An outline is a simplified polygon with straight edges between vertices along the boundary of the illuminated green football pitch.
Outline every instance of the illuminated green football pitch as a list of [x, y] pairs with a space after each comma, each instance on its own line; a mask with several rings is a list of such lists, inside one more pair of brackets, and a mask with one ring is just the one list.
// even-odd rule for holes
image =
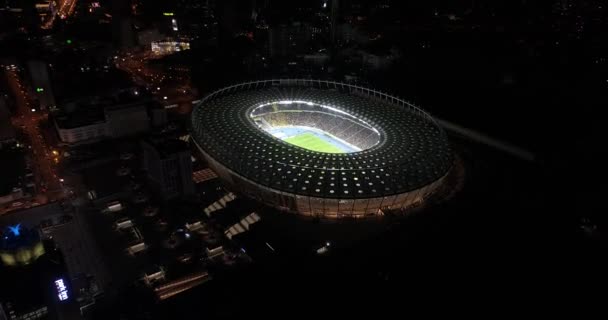
[[330, 153], [347, 153], [337, 146], [326, 140], [314, 134], [309, 132], [305, 132], [291, 137], [285, 138], [284, 141], [297, 146], [310, 150], [319, 152]]

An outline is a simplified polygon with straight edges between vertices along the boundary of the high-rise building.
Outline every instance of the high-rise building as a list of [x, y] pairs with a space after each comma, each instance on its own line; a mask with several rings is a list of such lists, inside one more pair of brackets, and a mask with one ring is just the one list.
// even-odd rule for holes
[[61, 114], [53, 117], [56, 131], [61, 141], [68, 144], [74, 144], [86, 142], [94, 142], [108, 137], [107, 124], [104, 120], [103, 113], [98, 110], [80, 110], [67, 115]]
[[[26, 158], [22, 147], [18, 147], [18, 143], [8, 135], [4, 137], [0, 143], [0, 212], [6, 209], [10, 210], [14, 208], [11, 204], [28, 196], [27, 189], [28, 185], [26, 181]], [[0, 127], [0, 136], [4, 130]]]
[[150, 114], [150, 123], [152, 127], [161, 127], [167, 124], [168, 119], [167, 115], [167, 111], [164, 107], [160, 106], [162, 107], [150, 108], [149, 112]]
[[289, 35], [289, 29], [287, 25], [283, 24], [272, 27], [269, 30], [269, 35], [268, 39], [269, 51], [271, 57], [284, 57], [288, 55], [290, 42]]
[[158, 15], [162, 14], [163, 22], [157, 26], [159, 30], [163, 35], [170, 36], [179, 41], [198, 39], [209, 44], [216, 44], [218, 35], [218, 22], [215, 17], [216, 0], [177, 0], [163, 3], [162, 7], [162, 12]]
[[0, 0], [0, 9], [6, 13], [14, 15], [18, 18], [20, 26], [24, 26], [29, 32], [36, 31], [39, 27], [40, 21], [36, 7], [36, 0]]
[[134, 135], [148, 131], [149, 127], [149, 121], [146, 104], [137, 103], [136, 104], [112, 106], [105, 108], [105, 115], [107, 126], [107, 131], [112, 138]]
[[[30, 319], [52, 319], [55, 315], [49, 307], [49, 301], [48, 297], [43, 290], [48, 289], [40, 284], [40, 277], [36, 275], [36, 268], [29, 267], [25, 268], [4, 271], [3, 269], [1, 278], [7, 278], [3, 283], [3, 288], [0, 288], [0, 319], [5, 320]], [[12, 286], [13, 290], [8, 289]]]
[[0, 150], [5, 146], [13, 145], [16, 141], [16, 133], [11, 123], [10, 118], [10, 113], [8, 108], [3, 98], [4, 97], [0, 97]]
[[20, 223], [12, 226], [7, 226], [2, 234], [0, 245], [0, 259], [5, 266], [11, 266], [9, 267], [28, 265], [35, 262], [37, 259], [45, 253], [43, 245], [38, 232], [33, 229], [22, 228]]
[[247, 1], [227, 0], [220, 1], [216, 1], [216, 8], [217, 20], [219, 24], [219, 34], [220, 42], [225, 43], [229, 43], [234, 38], [235, 34], [244, 30], [246, 25], [252, 21], [252, 15], [254, 10], [252, 7], [252, 3]]
[[268, 29], [268, 43], [269, 53], [271, 57], [293, 57], [299, 54], [305, 54], [310, 53], [310, 45], [312, 37], [315, 35], [315, 27], [312, 25], [307, 23], [297, 22], [298, 23], [287, 24], [283, 23], [272, 26]]
[[194, 186], [192, 174], [192, 163], [190, 150], [187, 143], [176, 139], [170, 140], [155, 141], [149, 140], [142, 142], [143, 156], [143, 164], [144, 168], [147, 172], [148, 179], [163, 200], [167, 200], [194, 193]]
[[152, 125], [162, 126], [165, 120], [162, 113], [155, 113], [151, 111], [159, 108], [155, 102], [126, 91], [109, 97], [92, 97], [84, 102], [75, 102], [70, 106], [66, 105], [61, 107], [59, 111], [53, 114], [53, 121], [58, 134], [62, 142], [70, 144], [88, 143], [107, 138], [117, 138], [141, 134], [148, 131], [151, 125], [150, 112], [155, 121]]
[[6, 226], [0, 233], [0, 255], [2, 262], [0, 269], [0, 319], [5, 320], [56, 319], [80, 319], [80, 314], [71, 282], [64, 264], [64, 258], [51, 240], [39, 238], [41, 234], [39, 230], [25, 227], [19, 223]]
[[236, 1], [232, 0], [226, 0], [215, 3], [217, 4], [216, 11], [219, 24], [219, 38], [221, 43], [227, 42], [232, 39], [237, 30], [237, 26]]
[[[0, 259], [4, 267], [1, 272], [5, 276], [26, 276], [19, 282], [16, 281], [10, 282], [10, 277], [3, 282], [3, 290], [0, 290], [0, 319], [39, 319], [48, 316], [49, 310], [47, 300], [41, 286], [34, 283], [38, 282], [30, 279], [33, 275], [31, 271], [35, 270], [35, 267], [31, 267], [45, 252], [44, 247], [37, 231], [32, 229], [22, 228], [20, 224], [8, 226], [1, 232], [0, 253]], [[7, 290], [6, 286], [12, 284], [14, 290]]]
[[339, 0], [332, 0], [331, 3], [331, 13], [330, 17], [331, 23], [330, 37], [332, 45], [334, 45], [336, 40], [337, 25], [338, 21], [339, 11]]
[[129, 17], [118, 17], [114, 19], [112, 24], [114, 41], [116, 46], [120, 48], [129, 48], [133, 47], [137, 45], [137, 36], [133, 22], [133, 19]]
[[137, 35], [135, 31], [134, 22], [132, 17], [131, 6], [131, 0], [112, 0], [110, 3], [110, 12], [112, 16], [112, 37], [116, 46], [120, 48], [130, 48], [137, 45]]

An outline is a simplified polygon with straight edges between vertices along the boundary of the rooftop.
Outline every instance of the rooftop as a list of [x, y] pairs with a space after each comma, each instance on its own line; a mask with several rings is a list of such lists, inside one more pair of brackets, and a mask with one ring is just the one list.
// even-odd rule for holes
[[0, 96], [0, 142], [6, 140], [15, 139], [15, 131], [10, 121], [10, 113], [3, 99]]
[[2, 232], [1, 244], [0, 248], [3, 250], [11, 250], [26, 246], [29, 246], [40, 241], [40, 237], [37, 231], [33, 229], [22, 228], [21, 224], [7, 226]]
[[104, 96], [96, 96], [84, 98], [69, 102], [65, 104], [62, 110], [54, 114], [54, 116], [59, 127], [68, 129], [103, 122], [105, 119], [105, 112], [109, 109], [118, 109], [136, 105], [144, 104], [151, 107], [155, 106], [155, 102], [146, 95], [135, 89], [131, 89], [118, 92], [112, 95]]
[[[372, 198], [406, 193], [430, 184], [444, 175], [451, 166], [452, 158], [447, 138], [440, 127], [427, 115], [420, 110], [394, 97], [345, 84], [308, 80], [271, 80], [244, 84], [232, 87], [214, 94], [195, 107], [192, 115], [193, 137], [202, 151], [229, 169], [263, 186], [289, 193], [325, 198]], [[250, 119], [251, 108], [265, 104], [273, 109], [276, 101], [305, 101], [315, 105], [326, 105], [352, 116], [380, 132], [382, 142], [360, 152], [336, 154], [313, 151], [287, 143], [264, 132]], [[347, 122], [334, 118], [329, 121], [315, 113], [310, 116], [299, 109], [297, 119], [312, 119], [315, 126], [325, 127], [347, 133], [354, 127]], [[367, 141], [370, 134], [364, 130], [354, 130], [350, 140]]]
[[4, 195], [12, 191], [13, 188], [18, 185], [20, 177], [25, 173], [25, 158], [20, 149], [7, 149], [5, 150], [0, 150], [0, 196]]
[[149, 139], [145, 141], [147, 143], [155, 148], [155, 149], [159, 154], [161, 158], [166, 158], [170, 157], [175, 154], [181, 152], [189, 152], [190, 149], [187, 143], [181, 140], [177, 139], [157, 140], [153, 140]]
[[130, 175], [120, 175], [118, 171], [121, 169], [121, 164], [117, 161], [97, 166], [87, 169], [83, 172], [84, 177], [84, 181], [90, 191], [95, 191], [97, 199], [123, 192], [125, 188], [129, 185], [130, 179]]
[[[3, 267], [0, 263], [0, 281], [2, 281], [2, 288], [0, 288], [0, 300], [3, 304], [3, 308], [7, 308], [10, 304], [10, 309], [19, 314], [32, 311], [41, 307], [46, 304], [45, 298], [45, 294], [38, 270], [40, 268], [37, 264], [18, 268], [11, 268]], [[4, 310], [8, 313], [10, 311]], [[19, 288], [19, 290], [14, 289]]]
[[59, 127], [65, 129], [70, 129], [84, 126], [91, 125], [103, 122], [105, 119], [103, 107], [99, 106], [83, 106], [70, 113], [59, 112], [54, 115], [54, 119]]
[[0, 119], [0, 142], [10, 140], [12, 140], [16, 138], [16, 133], [13, 126], [12, 125], [9, 120]]

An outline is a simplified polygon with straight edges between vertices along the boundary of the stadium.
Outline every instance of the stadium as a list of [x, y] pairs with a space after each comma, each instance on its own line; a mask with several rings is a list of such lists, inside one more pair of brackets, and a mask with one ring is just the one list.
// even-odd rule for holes
[[229, 189], [280, 210], [313, 217], [330, 218], [353, 218], [374, 217], [388, 212], [404, 212], [423, 203], [441, 187], [451, 169], [453, 160], [446, 135], [440, 126], [424, 111], [398, 98], [373, 90], [353, 85], [336, 82], [315, 80], [283, 79], [242, 83], [218, 90], [204, 98], [195, 106], [192, 116], [192, 137], [201, 155]]

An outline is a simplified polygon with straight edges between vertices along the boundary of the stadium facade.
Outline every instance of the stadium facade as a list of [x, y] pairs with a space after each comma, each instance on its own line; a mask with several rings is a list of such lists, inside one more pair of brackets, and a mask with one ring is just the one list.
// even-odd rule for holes
[[355, 218], [372, 217], [383, 214], [386, 210], [403, 211], [421, 204], [442, 186], [452, 166], [453, 159], [445, 133], [432, 117], [420, 109], [398, 98], [370, 89], [344, 83], [316, 80], [283, 79], [242, 83], [218, 90], [201, 100], [194, 108], [192, 118], [192, 137], [201, 154], [229, 189], [281, 210], [314, 217], [337, 218], [350, 217]]

